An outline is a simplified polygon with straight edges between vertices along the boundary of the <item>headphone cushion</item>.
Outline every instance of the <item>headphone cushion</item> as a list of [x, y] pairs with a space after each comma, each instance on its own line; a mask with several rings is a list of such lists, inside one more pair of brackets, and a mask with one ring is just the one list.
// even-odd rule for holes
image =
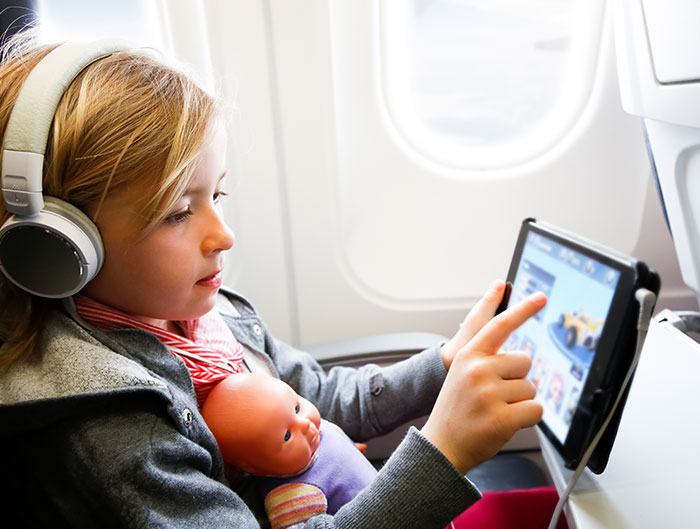
[[43, 209], [34, 217], [12, 216], [0, 229], [0, 270], [14, 283], [28, 292], [44, 297], [53, 298], [70, 296], [77, 292], [98, 273], [104, 259], [103, 245], [97, 227], [86, 215], [73, 205], [53, 197], [45, 197]]
[[44, 209], [64, 217], [81, 229], [85, 233], [95, 249], [99, 262], [102, 262], [104, 255], [103, 245], [99, 231], [97, 227], [87, 215], [78, 208], [67, 202], [58, 198], [49, 196], [44, 196]]

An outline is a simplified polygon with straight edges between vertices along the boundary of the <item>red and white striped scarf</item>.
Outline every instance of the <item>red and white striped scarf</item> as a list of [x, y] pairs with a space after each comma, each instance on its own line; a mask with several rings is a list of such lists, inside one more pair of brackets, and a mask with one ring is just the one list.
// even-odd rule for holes
[[244, 352], [242, 345], [237, 341], [219, 313], [215, 308], [198, 319], [181, 321], [176, 322], [182, 330], [186, 337], [168, 331], [152, 325], [139, 321], [124, 313], [95, 301], [85, 296], [76, 296], [75, 301], [77, 313], [89, 324], [101, 330], [108, 331], [127, 328], [138, 328], [152, 333], [176, 356], [183, 360], [190, 373], [199, 405], [201, 406], [213, 387], [224, 378], [234, 373], [240, 373], [242, 369], [241, 364]]

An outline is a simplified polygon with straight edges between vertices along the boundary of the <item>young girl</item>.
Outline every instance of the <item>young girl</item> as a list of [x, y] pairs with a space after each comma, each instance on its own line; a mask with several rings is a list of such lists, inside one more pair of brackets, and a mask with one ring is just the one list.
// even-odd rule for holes
[[[217, 444], [197, 407], [216, 382], [232, 373], [250, 370], [266, 372], [283, 380], [357, 442], [385, 433], [408, 420], [431, 413], [421, 432], [413, 427], [366, 491], [332, 515], [314, 516], [304, 526], [363, 528], [396, 527], [442, 528], [481, 496], [463, 476], [468, 470], [495, 454], [518, 429], [536, 424], [542, 413], [530, 382], [523, 380], [531, 362], [526, 355], [496, 353], [509, 334], [546, 303], [538, 294], [493, 319], [505, 287], [497, 281], [467, 317], [453, 339], [390, 367], [336, 368], [326, 374], [310, 356], [274, 339], [248, 301], [221, 286], [224, 253], [235, 243], [231, 230], [224, 224], [220, 206], [225, 172], [226, 133], [217, 103], [190, 80], [139, 50], [118, 51], [85, 67], [65, 91], [54, 114], [43, 166], [43, 194], [67, 201], [87, 214], [98, 227], [104, 247], [104, 265], [78, 295], [60, 302], [30, 295], [0, 277], [0, 446], [3, 452], [4, 519], [22, 520], [27, 527], [257, 527], [264, 516], [260, 498], [246, 475], [229, 484]], [[0, 70], [0, 134], [4, 139], [9, 116], [24, 80], [53, 47], [26, 47], [5, 52]], [[10, 216], [0, 205], [0, 223]]]

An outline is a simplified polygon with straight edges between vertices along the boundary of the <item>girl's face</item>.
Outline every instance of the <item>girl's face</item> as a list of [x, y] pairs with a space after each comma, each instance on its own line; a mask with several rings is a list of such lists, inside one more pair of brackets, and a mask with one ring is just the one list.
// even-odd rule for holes
[[204, 151], [188, 188], [163, 222], [144, 238], [135, 242], [131, 219], [140, 213], [134, 207], [136, 193], [120, 193], [110, 197], [105, 201], [96, 221], [102, 237], [105, 253], [105, 261], [99, 273], [83, 290], [86, 295], [99, 302], [127, 313], [142, 321], [173, 331], [172, 321], [198, 318], [213, 308], [217, 292], [221, 284], [225, 252], [234, 245], [234, 235], [224, 222], [220, 201], [223, 194], [226, 152], [226, 135], [223, 125], [217, 122], [209, 144]]

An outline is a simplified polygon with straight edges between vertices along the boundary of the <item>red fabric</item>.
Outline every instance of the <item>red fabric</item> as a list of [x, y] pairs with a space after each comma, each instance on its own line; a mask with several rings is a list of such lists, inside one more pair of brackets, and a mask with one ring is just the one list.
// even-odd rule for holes
[[[120, 311], [104, 305], [85, 296], [77, 296], [75, 300], [76, 310], [85, 321], [99, 329], [108, 331], [126, 328], [138, 328], [150, 332], [160, 339], [172, 354], [182, 359], [190, 373], [198, 402], [201, 406], [211, 390], [220, 381], [233, 373], [242, 373], [243, 346], [237, 341], [219, 313], [214, 309], [197, 319], [193, 320], [176, 322], [185, 335], [184, 337], [152, 325], [140, 321]], [[193, 353], [200, 358], [187, 357], [186, 353]]]
[[[485, 492], [482, 498], [453, 521], [454, 529], [547, 529], [559, 497], [554, 487], [543, 487], [533, 489], [489, 492]], [[563, 512], [557, 524], [557, 529], [569, 529]]]

